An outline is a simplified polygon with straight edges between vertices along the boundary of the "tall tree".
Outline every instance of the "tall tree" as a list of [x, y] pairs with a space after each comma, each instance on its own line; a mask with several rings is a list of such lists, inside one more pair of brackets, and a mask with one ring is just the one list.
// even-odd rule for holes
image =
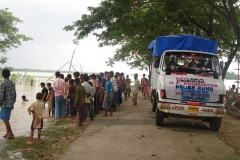
[[[159, 35], [164, 35], [184, 33], [193, 34], [215, 40], [219, 42], [219, 51], [220, 55], [228, 56], [228, 61], [225, 66], [223, 75], [225, 76], [227, 70], [230, 64], [237, 52], [239, 47], [239, 11], [237, 0], [167, 0], [110, 0], [112, 1], [106, 0], [100, 3], [99, 7], [89, 7], [90, 15], [82, 15], [81, 20], [78, 20], [71, 25], [65, 27], [64, 30], [75, 30], [76, 40], [82, 39], [92, 33], [95, 35], [100, 43], [99, 46], [112, 45], [120, 44], [123, 47], [115, 52], [117, 53], [111, 58], [109, 58], [108, 64], [113, 64], [117, 61], [127, 61], [127, 63], [133, 67], [137, 67], [140, 65], [144, 65], [148, 66], [149, 62], [139, 63], [139, 57], [147, 56], [148, 52], [146, 50], [148, 44]], [[146, 47], [137, 46], [133, 44], [140, 44]], [[141, 66], [140, 68], [146, 68]]]
[[[8, 9], [0, 9], [0, 52], [4, 53], [4, 54], [10, 49], [19, 47], [21, 45], [21, 41], [28, 41], [33, 39], [31, 38], [26, 36], [22, 34], [19, 34], [19, 29], [15, 26], [19, 23], [23, 23], [23, 21], [16, 17], [10, 12], [9, 13]], [[3, 56], [0, 59], [0, 63], [2, 63], [2, 64], [6, 62], [8, 58]]]

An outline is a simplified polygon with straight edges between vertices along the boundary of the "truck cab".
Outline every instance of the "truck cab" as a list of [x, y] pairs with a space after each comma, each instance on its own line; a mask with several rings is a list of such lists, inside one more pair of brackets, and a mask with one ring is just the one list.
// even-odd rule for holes
[[[190, 35], [178, 35], [173, 37], [158, 37], [156, 38], [152, 52], [153, 60], [151, 87], [152, 87], [152, 96], [153, 100], [152, 107], [152, 111], [155, 112], [156, 122], [156, 126], [162, 126], [165, 118], [171, 116], [195, 119], [200, 119], [209, 123], [211, 130], [218, 131], [221, 125], [222, 117], [226, 112], [224, 108], [226, 89], [222, 77], [222, 67], [217, 56], [217, 43], [207, 39]], [[203, 46], [196, 49], [194, 45]], [[176, 45], [180, 46], [180, 47], [172, 49]], [[166, 41], [170, 47], [166, 47]], [[161, 51], [161, 45], [165, 46]], [[183, 43], [187, 41], [187, 43]]]

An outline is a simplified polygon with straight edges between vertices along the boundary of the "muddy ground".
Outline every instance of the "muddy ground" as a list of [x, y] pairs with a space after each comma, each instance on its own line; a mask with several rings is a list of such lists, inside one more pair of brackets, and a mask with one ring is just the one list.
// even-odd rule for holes
[[[236, 150], [240, 150], [240, 119], [228, 114], [226, 114], [223, 118], [222, 124], [220, 130], [216, 133], [221, 140], [222, 140], [228, 145], [232, 147]], [[240, 157], [239, 158], [240, 160]]]
[[172, 160], [178, 159], [188, 160], [207, 159], [211, 160], [213, 159], [236, 160], [240, 158], [235, 152], [240, 149], [240, 120], [228, 115], [223, 118], [221, 129], [217, 132], [210, 131], [207, 123], [204, 123], [198, 120], [192, 125], [192, 121], [188, 119], [171, 118], [165, 119], [163, 127], [157, 127], [155, 124], [155, 120], [152, 116], [151, 109], [151, 104], [139, 94], [138, 106], [133, 106], [131, 100], [124, 101], [123, 104], [117, 107], [117, 111], [113, 113], [113, 116], [101, 117], [103, 112], [96, 116], [94, 121], [92, 121], [80, 137], [70, 145], [68, 149], [63, 153], [59, 159], [65, 160], [68, 159], [77, 159], [120, 160], [124, 159], [135, 160], [161, 159]]

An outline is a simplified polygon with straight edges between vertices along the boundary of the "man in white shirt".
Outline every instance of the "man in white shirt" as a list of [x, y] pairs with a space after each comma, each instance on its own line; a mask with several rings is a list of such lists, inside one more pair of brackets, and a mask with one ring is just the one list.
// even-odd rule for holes
[[110, 73], [110, 80], [112, 83], [113, 88], [115, 92], [113, 102], [112, 100], [112, 104], [111, 108], [115, 108], [112, 110], [116, 111], [116, 95], [118, 91], [118, 87], [116, 78], [114, 76], [114, 72], [112, 71], [108, 72]]
[[133, 100], [133, 105], [137, 105], [138, 91], [139, 91], [138, 88], [139, 84], [140, 86], [140, 81], [138, 79], [138, 75], [136, 72], [134, 75], [135, 82], [134, 80], [133, 91], [133, 95], [132, 102]]

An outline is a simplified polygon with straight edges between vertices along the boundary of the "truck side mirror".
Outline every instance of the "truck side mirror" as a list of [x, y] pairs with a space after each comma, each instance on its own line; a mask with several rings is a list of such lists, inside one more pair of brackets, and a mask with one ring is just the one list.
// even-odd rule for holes
[[154, 64], [154, 68], [159, 68], [160, 58], [159, 56], [155, 56]]
[[222, 69], [223, 69], [225, 64], [222, 60], [220, 63], [221, 70]]

